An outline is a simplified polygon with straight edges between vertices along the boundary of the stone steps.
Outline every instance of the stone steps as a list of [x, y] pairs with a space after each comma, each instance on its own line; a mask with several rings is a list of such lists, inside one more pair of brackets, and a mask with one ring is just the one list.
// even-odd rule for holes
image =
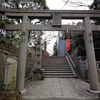
[[68, 64], [68, 63], [65, 57], [52, 57], [48, 58], [50, 57], [45, 58], [47, 57], [43, 58], [42, 68], [44, 69], [44, 77], [47, 78], [73, 78], [74, 76], [74, 75], [69, 65]]
[[44, 77], [47, 78], [47, 77], [50, 78], [50, 77], [53, 78], [53, 77], [58, 78], [68, 78], [68, 77], [72, 78], [73, 77], [73, 73], [44, 73]]
[[41, 68], [55, 68], [53, 69], [58, 68], [58, 69], [61, 68], [61, 69], [66, 68], [67, 69], [71, 67], [68, 66], [45, 66]]
[[69, 70], [44, 70], [44, 73], [67, 73], [65, 72], [70, 73], [73, 71]]
[[69, 75], [63, 76], [57, 76], [45, 75], [44, 78], [75, 78], [73, 75], [71, 76], [72, 75], [68, 76]]
[[45, 68], [45, 71], [73, 71], [69, 68], [62, 68], [64, 69], [60, 68], [54, 68], [56, 69], [52, 68], [54, 69], [50, 68]]
[[69, 65], [63, 64], [65, 65], [54, 64], [50, 65], [45, 65], [41, 67], [47, 67], [45, 66], [50, 67], [69, 67]]
[[61, 67], [57, 68], [56, 67], [54, 68], [48, 67], [47, 69], [46, 67], [42, 69], [44, 69], [44, 71], [73, 71], [69, 68], [64, 68], [66, 67], [63, 68], [59, 68]]
[[44, 72], [44, 74], [49, 75], [73, 75], [73, 73], [72, 72], [68, 73], [59, 73], [55, 72], [55, 73], [50, 72], [48, 73]]

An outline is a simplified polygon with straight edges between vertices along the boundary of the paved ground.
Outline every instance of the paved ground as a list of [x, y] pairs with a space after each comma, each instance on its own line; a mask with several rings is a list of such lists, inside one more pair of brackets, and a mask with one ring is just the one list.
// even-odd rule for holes
[[[59, 100], [60, 97], [60, 100], [87, 100], [85, 99], [90, 100], [99, 100], [98, 97], [98, 96], [88, 93], [87, 90], [89, 88], [89, 84], [79, 79], [75, 78], [46, 78], [42, 81], [28, 81], [25, 85], [25, 87], [27, 90], [26, 94], [23, 95], [24, 100], [40, 100], [39, 98], [44, 98], [42, 99], [41, 100], [51, 100], [51, 98], [53, 98], [52, 100]], [[46, 99], [47, 98], [49, 99]]]

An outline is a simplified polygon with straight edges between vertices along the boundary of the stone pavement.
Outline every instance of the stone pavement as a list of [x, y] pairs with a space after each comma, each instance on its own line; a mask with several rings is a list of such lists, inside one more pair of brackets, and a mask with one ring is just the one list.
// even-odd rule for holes
[[[44, 80], [40, 81], [27, 81], [25, 85], [26, 90], [27, 90], [26, 94], [23, 95], [24, 100], [52, 100], [50, 99], [55, 100], [99, 100], [98, 96], [96, 95], [91, 94], [87, 92], [88, 87], [89, 89], [89, 84], [79, 79], [75, 78], [45, 78]], [[46, 99], [47, 98], [49, 99]]]

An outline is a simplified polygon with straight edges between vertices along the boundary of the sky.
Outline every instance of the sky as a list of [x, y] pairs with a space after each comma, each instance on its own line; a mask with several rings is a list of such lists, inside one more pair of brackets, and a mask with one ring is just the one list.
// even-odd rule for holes
[[[68, 1], [66, 5], [65, 4], [67, 0], [46, 0], [46, 3], [50, 10], [89, 10], [88, 4], [89, 5], [91, 5], [94, 0], [68, 0]], [[78, 22], [74, 20], [69, 21], [71, 20], [67, 21], [67, 24], [73, 23], [74, 22]], [[62, 20], [62, 24], [66, 24], [65, 19], [63, 22]], [[78, 6], [80, 5], [85, 5], [83, 6]]]
[[69, 0], [69, 1], [65, 6], [65, 2], [68, 0], [46, 0], [47, 4], [47, 7], [48, 5], [49, 9], [54, 10], [84, 10], [89, 9], [87, 7], [83, 7], [81, 6], [80, 8], [79, 3], [80, 1], [82, 5], [83, 2], [84, 4], [84, 6], [90, 5], [93, 1], [94, 0]]
[[[63, 2], [68, 0], [46, 0], [47, 6], [48, 6], [50, 10], [88, 10], [88, 8], [89, 10], [88, 5], [92, 5], [90, 4], [94, 1], [92, 0], [69, 0], [69, 1], [65, 6], [65, 2]], [[51, 55], [53, 51], [54, 42], [55, 43], [57, 39], [58, 38], [52, 38], [48, 45], [47, 46], [47, 50]], [[66, 22], [67, 21], [63, 20], [62, 24], [67, 24], [75, 22], [78, 22], [75, 20], [70, 20]], [[48, 35], [48, 33], [51, 34], [51, 38], [54, 34], [56, 37], [58, 32], [47, 32]], [[80, 5], [85, 5], [83, 6], [78, 6]]]

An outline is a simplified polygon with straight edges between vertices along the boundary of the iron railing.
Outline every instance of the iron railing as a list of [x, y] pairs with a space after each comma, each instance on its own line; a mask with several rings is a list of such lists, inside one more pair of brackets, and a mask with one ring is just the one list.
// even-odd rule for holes
[[67, 51], [66, 52], [66, 58], [71, 69], [75, 77], [77, 77], [77, 73], [76, 66], [73, 61], [69, 55]]

